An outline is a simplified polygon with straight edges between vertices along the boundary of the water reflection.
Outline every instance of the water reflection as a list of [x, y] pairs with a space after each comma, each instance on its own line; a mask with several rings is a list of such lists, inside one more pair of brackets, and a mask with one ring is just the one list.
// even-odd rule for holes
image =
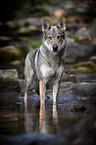
[[[45, 104], [40, 104], [40, 107], [38, 117], [39, 117], [37, 122], [39, 122], [36, 124], [40, 125], [38, 127], [39, 130], [38, 131], [42, 134], [58, 133], [58, 131], [56, 131], [56, 126], [58, 126], [58, 119], [57, 108], [56, 104], [53, 104], [53, 110], [50, 112], [47, 111], [46, 108]], [[34, 119], [33, 121], [32, 115], [33, 114], [29, 113], [28, 108], [29, 108], [28, 106], [28, 102], [26, 99], [25, 104], [25, 116], [24, 125], [26, 132], [31, 132], [32, 130], [32, 126], [37, 125], [35, 124], [34, 123]], [[33, 123], [34, 125], [31, 124]]]
[[[45, 108], [45, 104], [41, 105], [40, 106], [39, 121], [39, 129], [41, 134], [50, 134], [50, 131], [52, 133], [56, 133], [56, 127], [58, 123], [57, 110], [56, 105], [53, 105], [53, 113], [51, 114], [48, 113]], [[52, 123], [51, 121], [52, 119]], [[53, 129], [55, 128], [55, 130]], [[54, 125], [54, 128], [53, 127]]]
[[37, 104], [34, 100], [34, 104], [31, 102], [26, 100], [24, 103], [24, 109], [23, 107], [24, 113], [24, 126], [25, 132], [36, 132], [37, 131], [38, 133], [37, 127], [38, 129], [38, 114], [39, 116], [38, 111], [39, 108], [37, 108]]
[[24, 123], [25, 131], [27, 132], [31, 132], [32, 130], [31, 129], [32, 121], [33, 123], [31, 115], [28, 113], [28, 108], [27, 99], [25, 102], [25, 108], [24, 119]]
[[8, 93], [5, 94], [5, 93], [0, 96], [0, 133], [11, 134], [17, 134], [29, 132], [38, 132], [42, 134], [56, 134], [61, 133], [66, 130], [70, 128], [75, 124], [82, 118], [86, 115], [90, 113], [90, 114], [94, 112], [95, 109], [96, 111], [96, 100], [85, 99], [81, 98], [80, 100], [80, 96], [79, 96], [75, 98], [70, 97], [70, 96], [65, 99], [63, 96], [63, 92], [62, 91], [61, 96], [59, 94], [58, 104], [54, 105], [52, 103], [53, 101], [51, 97], [49, 98], [51, 99], [46, 99], [46, 103], [42, 105], [40, 102], [39, 97], [34, 95], [35, 96], [29, 96], [27, 101], [24, 102], [23, 97], [19, 97], [18, 94], [14, 93], [8, 95]]

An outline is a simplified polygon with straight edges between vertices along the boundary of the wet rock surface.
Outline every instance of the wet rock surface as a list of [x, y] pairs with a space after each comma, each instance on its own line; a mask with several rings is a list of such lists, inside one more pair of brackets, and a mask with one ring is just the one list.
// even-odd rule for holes
[[74, 85], [72, 89], [73, 89], [74, 93], [79, 94], [83, 96], [87, 96], [96, 97], [96, 83], [90, 83], [87, 82], [83, 83], [79, 83]]

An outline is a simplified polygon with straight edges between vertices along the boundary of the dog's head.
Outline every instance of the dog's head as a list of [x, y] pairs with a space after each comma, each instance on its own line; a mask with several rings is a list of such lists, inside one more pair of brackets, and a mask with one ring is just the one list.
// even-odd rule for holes
[[42, 24], [43, 38], [43, 44], [46, 45], [47, 48], [52, 52], [54, 53], [52, 54], [56, 54], [62, 49], [64, 49], [66, 44], [64, 43], [66, 43], [65, 36], [66, 25], [65, 24], [63, 18], [60, 18], [58, 22], [57, 21], [57, 25], [53, 26], [51, 26], [49, 21], [45, 19], [44, 19]]

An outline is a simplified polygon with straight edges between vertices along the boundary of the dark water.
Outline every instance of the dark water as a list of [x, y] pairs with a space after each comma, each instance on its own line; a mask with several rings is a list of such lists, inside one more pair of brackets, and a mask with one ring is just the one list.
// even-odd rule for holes
[[38, 96], [37, 95], [29, 96], [27, 102], [24, 102], [23, 97], [18, 93], [4, 93], [0, 94], [0, 133], [3, 133], [12, 135], [24, 133], [29, 132], [38, 132], [42, 134], [56, 134], [61, 133], [72, 127], [74, 124], [78, 123], [81, 119], [82, 118], [88, 114], [95, 112], [96, 108], [96, 100], [91, 100], [86, 97], [79, 97], [81, 96], [74, 97], [67, 94], [65, 96], [64, 93], [62, 92], [59, 93], [58, 104], [54, 105], [52, 103], [52, 97], [51, 93], [47, 94], [50, 96], [50, 99], [46, 98], [46, 103], [43, 107], [43, 109], [40, 105], [40, 100]]

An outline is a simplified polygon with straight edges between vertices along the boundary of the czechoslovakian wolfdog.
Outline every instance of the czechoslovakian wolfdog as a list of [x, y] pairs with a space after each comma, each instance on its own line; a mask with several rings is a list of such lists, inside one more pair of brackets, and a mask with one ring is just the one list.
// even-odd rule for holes
[[42, 23], [42, 28], [43, 34], [42, 45], [38, 48], [28, 53], [25, 62], [25, 79], [26, 83], [25, 94], [24, 99], [26, 100], [28, 95], [28, 91], [31, 85], [33, 84], [34, 88], [39, 95], [39, 91], [40, 93], [40, 101], [41, 103], [45, 103], [46, 90], [46, 86], [49, 81], [52, 81], [53, 87], [53, 104], [56, 104], [56, 101], [58, 94], [60, 84], [60, 80], [64, 71], [64, 64], [65, 48], [66, 44], [65, 33], [66, 26], [63, 19], [61, 17], [55, 26], [50, 25], [50, 23], [48, 20], [44, 19]]

